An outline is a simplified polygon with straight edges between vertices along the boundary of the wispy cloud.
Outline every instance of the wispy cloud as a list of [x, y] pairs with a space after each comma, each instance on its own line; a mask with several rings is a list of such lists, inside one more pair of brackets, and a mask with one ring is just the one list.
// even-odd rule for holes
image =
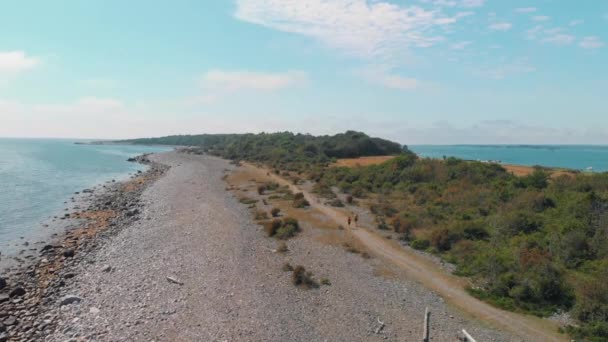
[[211, 70], [204, 74], [202, 78], [202, 83], [203, 95], [198, 99], [204, 102], [213, 102], [227, 95], [244, 90], [267, 91], [275, 91], [286, 88], [303, 84], [307, 82], [307, 73], [300, 71], [291, 71], [280, 73], [241, 71]]
[[507, 31], [511, 29], [512, 28], [512, 24], [508, 22], [498, 22], [489, 25], [489, 29], [495, 31]]
[[565, 29], [560, 27], [550, 28], [546, 28], [542, 25], [538, 25], [526, 31], [526, 39], [531, 40], [537, 40], [543, 43], [556, 45], [560, 46], [564, 46], [573, 44], [576, 40], [576, 36], [570, 33]]
[[568, 25], [571, 27], [579, 26], [580, 25], [584, 24], [584, 20], [574, 20], [570, 21]]
[[542, 39], [542, 42], [547, 43], [558, 45], [570, 45], [576, 40], [575, 36], [570, 34], [558, 33], [559, 34], [550, 35]]
[[599, 37], [595, 36], [587, 36], [589, 37], [584, 37], [579, 44], [580, 47], [587, 49], [596, 49], [601, 48], [606, 45], [605, 44]]
[[[295, 33], [310, 37], [323, 44], [347, 54], [368, 59], [381, 59], [385, 62], [400, 59], [412, 48], [430, 47], [444, 39], [438, 29], [446, 25], [454, 23], [459, 16], [447, 16], [436, 10], [427, 10], [417, 6], [402, 6], [384, 1], [352, 0], [337, 0], [333, 1], [315, 0], [237, 0], [235, 17], [243, 21], [286, 32]], [[471, 7], [481, 1], [464, 1], [458, 3]]]
[[392, 73], [391, 67], [385, 66], [371, 66], [358, 71], [356, 72], [358, 74], [372, 83], [380, 85], [388, 88], [400, 90], [411, 90], [416, 89], [419, 85], [419, 81], [414, 78], [405, 77]]
[[15, 73], [31, 69], [39, 65], [39, 59], [35, 57], [28, 56], [24, 51], [10, 51], [4, 52], [0, 51], [0, 73]]
[[520, 13], [532, 13], [537, 11], [537, 8], [533, 7], [520, 7], [522, 8], [517, 8], [516, 7], [515, 12]]
[[422, 3], [431, 4], [438, 7], [453, 7], [474, 8], [484, 6], [485, 0], [422, 0]]
[[549, 16], [541, 15], [537, 16], [533, 16], [532, 19], [533, 21], [540, 22], [547, 21], [551, 18]]
[[511, 76], [519, 75], [531, 73], [536, 71], [536, 68], [529, 64], [528, 58], [521, 58], [516, 60], [509, 60], [503, 59], [496, 65], [485, 67], [479, 68], [473, 71], [478, 75], [483, 77], [497, 80], [501, 80], [507, 78]]
[[463, 50], [465, 49], [473, 43], [470, 41], [461, 41], [463, 42], [458, 42], [451, 45], [450, 46], [451, 49], [456, 50]]

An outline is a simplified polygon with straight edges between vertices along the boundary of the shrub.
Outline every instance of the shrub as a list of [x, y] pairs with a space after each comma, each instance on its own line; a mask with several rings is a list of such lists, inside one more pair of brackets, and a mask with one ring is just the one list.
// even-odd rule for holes
[[353, 202], [354, 200], [352, 195], [347, 195], [346, 198], [346, 202], [349, 204], [353, 204]]
[[292, 281], [295, 286], [300, 286], [306, 288], [315, 288], [319, 285], [314, 281], [313, 276], [311, 272], [307, 272], [303, 266], [299, 265], [294, 268], [292, 276]]
[[278, 230], [281, 228], [282, 224], [281, 220], [275, 219], [276, 220], [269, 221], [264, 223], [264, 229], [267, 234], [268, 237], [272, 237], [276, 235]]
[[251, 205], [256, 203], [259, 201], [254, 199], [246, 197], [242, 197], [244, 198], [239, 199], [239, 202], [247, 205]]
[[430, 247], [430, 241], [423, 239], [414, 239], [410, 244], [411, 247], [418, 250], [425, 250]]
[[337, 198], [330, 201], [327, 203], [328, 205], [335, 207], [344, 207], [344, 203], [339, 199]]
[[302, 198], [294, 198], [293, 205], [294, 208], [306, 208], [310, 206], [310, 204], [305, 198], [301, 197]]
[[320, 283], [323, 285], [330, 286], [331, 284], [330, 280], [327, 278], [321, 278]]
[[283, 271], [286, 272], [290, 272], [294, 270], [293, 266], [290, 263], [286, 262], [285, 262], [282, 268]]
[[346, 251], [355, 254], [359, 254], [360, 252], [357, 248], [351, 245], [347, 242], [344, 242], [343, 245]]
[[267, 189], [265, 185], [260, 185], [257, 187], [257, 191], [259, 195], [264, 195], [264, 194]]
[[255, 220], [266, 220], [268, 219], [268, 215], [265, 211], [259, 210], [255, 212]]
[[280, 242], [278, 246], [277, 247], [277, 252], [282, 253], [284, 253], [288, 251], [289, 250], [287, 244], [284, 242]]

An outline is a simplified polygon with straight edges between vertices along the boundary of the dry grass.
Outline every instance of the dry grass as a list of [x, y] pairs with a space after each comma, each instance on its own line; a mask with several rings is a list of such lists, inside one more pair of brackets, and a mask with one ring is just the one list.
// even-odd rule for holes
[[[534, 172], [535, 168], [530, 166], [514, 165], [510, 165], [506, 164], [504, 165], [500, 165], [504, 168], [509, 172], [516, 176], [521, 177], [529, 175]], [[564, 175], [569, 176], [574, 176], [575, 174], [573, 171], [561, 169], [550, 169], [547, 171], [551, 174], [551, 178], [554, 179]]]
[[337, 167], [356, 167], [374, 165], [383, 163], [391, 159], [395, 158], [395, 156], [372, 156], [370, 157], [351, 158], [343, 159], [338, 159], [336, 163], [331, 166]]

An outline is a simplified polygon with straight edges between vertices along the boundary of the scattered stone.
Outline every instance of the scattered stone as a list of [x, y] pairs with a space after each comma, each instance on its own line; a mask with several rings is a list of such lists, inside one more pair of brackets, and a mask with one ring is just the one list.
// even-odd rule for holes
[[74, 251], [73, 249], [67, 249], [63, 252], [63, 256], [67, 258], [68, 257], [74, 257], [75, 252]]
[[17, 324], [18, 322], [17, 318], [13, 316], [10, 316], [3, 321], [3, 325], [8, 326], [12, 326]]
[[0, 278], [0, 290], [5, 288], [7, 286], [7, 282], [6, 282], [5, 278], [1, 277]]
[[9, 296], [12, 298], [15, 297], [20, 297], [24, 295], [25, 295], [26, 291], [23, 287], [20, 286], [15, 288], [10, 292]]
[[79, 297], [75, 295], [67, 295], [63, 297], [62, 297], [60, 301], [60, 304], [61, 306], [68, 305], [81, 302], [82, 298]]
[[109, 265], [104, 265], [101, 269], [102, 272], [110, 272], [112, 269], [113, 268]]
[[0, 303], [3, 303], [8, 301], [10, 297], [9, 296], [8, 294], [0, 294]]
[[91, 314], [95, 314], [95, 315], [99, 313], [100, 311], [101, 310], [95, 307], [91, 307], [89, 310], [89, 311]]

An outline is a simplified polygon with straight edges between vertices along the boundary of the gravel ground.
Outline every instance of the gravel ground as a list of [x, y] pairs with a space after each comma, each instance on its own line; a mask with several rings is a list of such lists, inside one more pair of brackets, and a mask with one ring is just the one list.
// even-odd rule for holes
[[[151, 160], [171, 166], [165, 175], [144, 191], [142, 199], [141, 219], [124, 228], [82, 258], [75, 267], [73, 280], [61, 289], [63, 295], [74, 295], [82, 299], [72, 304], [57, 307], [56, 328], [46, 341], [384, 341], [421, 341], [425, 306], [431, 309], [431, 341], [457, 341], [457, 332], [463, 327], [480, 341], [517, 341], [514, 337], [492, 330], [447, 307], [441, 298], [416, 283], [400, 277], [382, 277], [375, 274], [382, 264], [378, 259], [364, 259], [341, 248], [319, 242], [317, 238], [322, 231], [304, 224], [302, 234], [288, 242], [290, 251], [285, 254], [272, 253], [277, 241], [265, 237], [260, 227], [253, 222], [247, 208], [225, 189], [226, 185], [221, 179], [225, 169], [233, 167], [221, 159], [170, 152], [151, 156]], [[293, 265], [301, 264], [314, 273], [315, 279], [328, 278], [332, 285], [308, 290], [292, 286], [290, 273], [281, 270], [287, 260]], [[377, 333], [379, 319], [386, 325]]]

